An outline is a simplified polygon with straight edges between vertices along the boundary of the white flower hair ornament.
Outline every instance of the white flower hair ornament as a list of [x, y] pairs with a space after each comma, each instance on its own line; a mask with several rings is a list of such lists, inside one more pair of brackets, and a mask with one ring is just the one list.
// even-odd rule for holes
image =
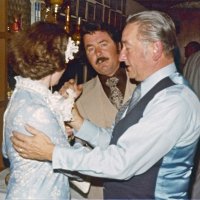
[[67, 48], [65, 52], [65, 62], [68, 63], [70, 59], [71, 60], [74, 59], [74, 55], [73, 54], [78, 52], [79, 48], [78, 45], [74, 44], [76, 43], [70, 38], [72, 37], [69, 37], [67, 45]]

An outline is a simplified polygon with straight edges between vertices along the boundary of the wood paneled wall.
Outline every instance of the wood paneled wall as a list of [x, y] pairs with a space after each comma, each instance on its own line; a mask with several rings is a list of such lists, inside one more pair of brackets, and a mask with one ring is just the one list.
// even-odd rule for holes
[[[3, 115], [7, 102], [7, 97], [6, 93], [7, 89], [7, 61], [6, 56], [7, 38], [7, 0], [1, 0], [0, 3], [0, 53], [1, 51], [0, 56], [0, 148], [2, 147], [2, 143], [3, 131]], [[4, 167], [4, 166], [2, 158], [2, 154], [0, 154], [0, 169], [3, 169]]]

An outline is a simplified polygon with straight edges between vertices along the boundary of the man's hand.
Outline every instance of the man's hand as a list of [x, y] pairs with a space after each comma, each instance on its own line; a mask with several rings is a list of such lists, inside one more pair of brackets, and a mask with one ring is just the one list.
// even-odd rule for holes
[[24, 158], [36, 160], [47, 160], [51, 161], [54, 148], [55, 145], [51, 142], [50, 138], [43, 133], [36, 129], [28, 125], [26, 125], [25, 129], [33, 135], [34, 136], [28, 136], [18, 132], [14, 131], [13, 130], [13, 135], [11, 138], [11, 140], [15, 149], [19, 154], [21, 156]]
[[70, 88], [70, 89], [74, 90], [74, 91], [76, 94], [77, 99], [81, 94], [83, 89], [83, 88], [81, 84], [79, 85], [77, 85], [74, 79], [70, 79], [67, 83], [66, 81], [60, 90], [59, 91], [59, 92], [62, 96], [67, 97], [67, 95], [66, 90]]
[[73, 116], [72, 121], [68, 122], [67, 124], [71, 127], [78, 131], [81, 127], [84, 121], [83, 117], [81, 116], [76, 106], [76, 104], [72, 110], [72, 114]]

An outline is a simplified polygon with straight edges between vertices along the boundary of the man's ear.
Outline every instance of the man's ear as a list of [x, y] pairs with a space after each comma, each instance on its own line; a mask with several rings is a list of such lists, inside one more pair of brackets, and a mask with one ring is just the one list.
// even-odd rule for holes
[[153, 60], [157, 61], [161, 56], [163, 52], [163, 43], [162, 45], [161, 41], [157, 41], [153, 43]]

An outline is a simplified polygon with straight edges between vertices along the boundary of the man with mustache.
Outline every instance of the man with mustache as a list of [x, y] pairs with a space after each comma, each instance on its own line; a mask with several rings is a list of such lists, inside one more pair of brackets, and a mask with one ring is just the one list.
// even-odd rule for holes
[[[82, 42], [85, 52], [88, 61], [93, 68], [97, 72], [97, 76], [87, 82], [83, 84], [83, 91], [80, 97], [76, 103], [79, 111], [84, 118], [88, 119], [97, 125], [101, 127], [107, 128], [111, 126], [115, 119], [116, 114], [120, 106], [124, 104], [130, 97], [136, 85], [131, 83], [130, 82], [124, 67], [120, 66], [122, 65], [119, 60], [120, 44], [120, 35], [113, 29], [109, 26], [105, 24], [89, 23], [82, 28]], [[108, 79], [114, 77], [118, 79], [117, 88], [120, 90], [122, 99], [120, 105], [115, 105], [111, 100], [111, 91], [109, 87], [106, 83]], [[120, 98], [119, 94], [116, 98]]]
[[[125, 69], [122, 65], [119, 60], [120, 47], [120, 35], [111, 27], [105, 24], [90, 23], [83, 26], [82, 31], [82, 43], [87, 59], [89, 63], [97, 73], [97, 76], [87, 82], [83, 84], [83, 90], [81, 95], [76, 102], [77, 107], [81, 115], [85, 118], [89, 120], [98, 126], [105, 128], [109, 128], [115, 120], [116, 113], [117, 113], [119, 108], [129, 99], [135, 87], [135, 84], [132, 84], [127, 76]], [[121, 98], [121, 102], [116, 105], [112, 100], [111, 91], [109, 87], [106, 83], [108, 79], [113, 77], [118, 79], [117, 87], [120, 91], [122, 95], [116, 95], [117, 99]], [[102, 189], [98, 189], [101, 184], [98, 180], [92, 181], [92, 186], [89, 193], [88, 198], [93, 199], [103, 199], [103, 194]], [[61, 90], [65, 91], [65, 87], [68, 87], [68, 84], [72, 84], [75, 80], [69, 80]]]

